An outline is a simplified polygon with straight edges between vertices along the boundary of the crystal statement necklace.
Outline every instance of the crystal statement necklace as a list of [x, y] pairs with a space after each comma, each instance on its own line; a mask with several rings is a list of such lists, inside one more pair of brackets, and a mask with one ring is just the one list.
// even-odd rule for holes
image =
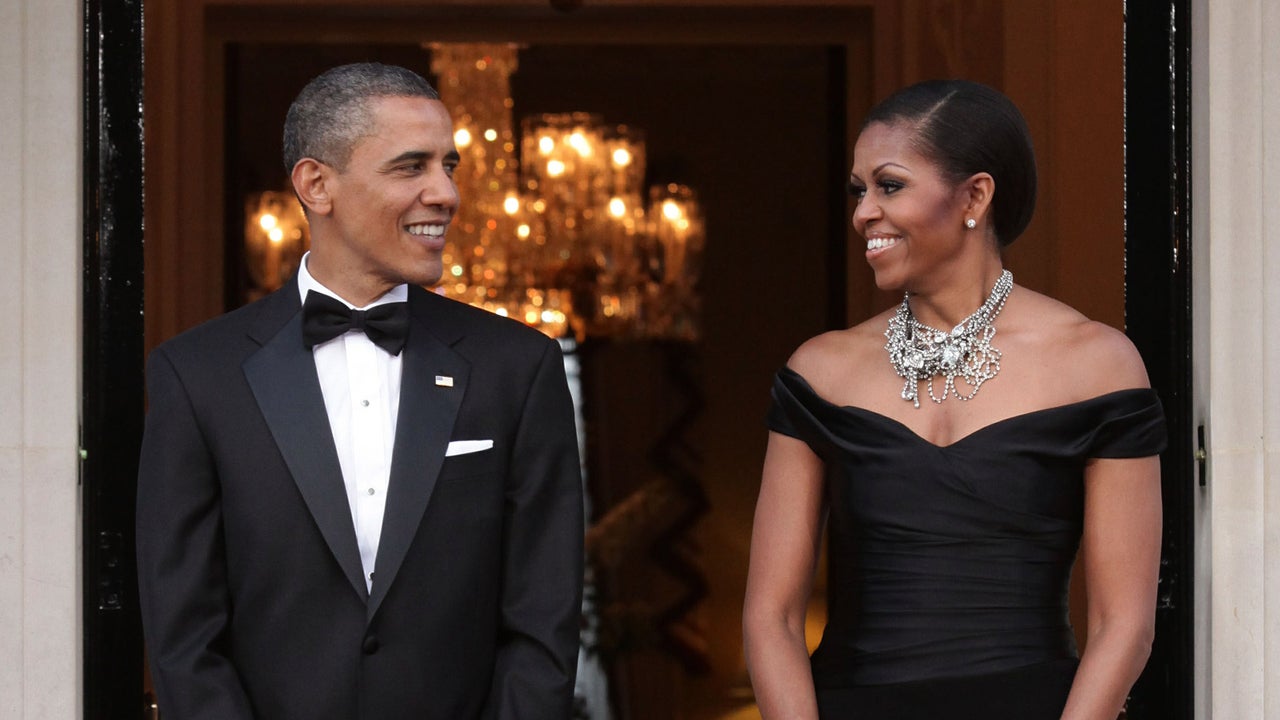
[[[1013, 285], [1012, 273], [1006, 268], [997, 280], [989, 296], [977, 310], [948, 333], [919, 323], [913, 316], [906, 295], [885, 332], [890, 361], [898, 375], [905, 380], [901, 396], [919, 408], [919, 382], [926, 379], [928, 395], [937, 404], [951, 395], [964, 402], [975, 396], [983, 383], [995, 377], [1000, 369], [1001, 352], [989, 344], [996, 332], [993, 323], [1003, 308]], [[934, 378], [940, 376], [946, 378], [940, 396], [935, 393]], [[960, 392], [955, 381], [958, 376], [971, 388], [967, 395]]]

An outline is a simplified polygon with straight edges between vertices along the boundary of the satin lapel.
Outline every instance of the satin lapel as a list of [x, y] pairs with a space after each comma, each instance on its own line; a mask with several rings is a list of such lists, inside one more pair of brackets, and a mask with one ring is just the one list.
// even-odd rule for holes
[[368, 617], [372, 619], [397, 575], [421, 522], [437, 481], [458, 411], [466, 391], [470, 367], [468, 362], [434, 334], [432, 326], [416, 311], [412, 318], [402, 366], [401, 393], [387, 499], [376, 562], [375, 578], [368, 608]]
[[[329, 548], [356, 592], [365, 600], [367, 593], [350, 508], [312, 353], [301, 341], [301, 314], [295, 311], [290, 319], [264, 342], [264, 346], [244, 363], [244, 372], [279, 450]], [[295, 299], [298, 290], [292, 287]]]

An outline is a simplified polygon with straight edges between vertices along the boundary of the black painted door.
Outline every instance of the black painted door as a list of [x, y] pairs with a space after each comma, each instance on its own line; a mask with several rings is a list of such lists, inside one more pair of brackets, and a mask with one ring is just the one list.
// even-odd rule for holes
[[145, 717], [142, 638], [138, 607], [133, 535], [136, 473], [143, 418], [143, 279], [142, 0], [84, 0], [83, 195], [84, 202], [81, 461], [82, 531], [83, 542], [84, 718], [94, 720], [136, 719]]
[[1147, 667], [1131, 693], [1127, 716], [1133, 720], [1190, 720], [1193, 716], [1193, 559], [1192, 512], [1197, 491], [1191, 389], [1191, 190], [1190, 0], [1147, 1], [1131, 0], [1125, 4], [1125, 135], [1126, 139], [1125, 214], [1126, 270], [1126, 330], [1146, 360], [1150, 377], [1166, 408], [1170, 443], [1162, 458], [1164, 528], [1154, 647]]

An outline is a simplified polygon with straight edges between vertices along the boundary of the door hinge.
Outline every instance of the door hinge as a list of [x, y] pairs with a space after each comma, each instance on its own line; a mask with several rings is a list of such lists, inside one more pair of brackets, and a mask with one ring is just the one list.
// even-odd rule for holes
[[123, 595], [122, 590], [120, 551], [123, 544], [122, 533], [115, 531], [100, 531], [98, 535], [97, 554], [98, 571], [97, 576], [98, 610], [122, 610]]

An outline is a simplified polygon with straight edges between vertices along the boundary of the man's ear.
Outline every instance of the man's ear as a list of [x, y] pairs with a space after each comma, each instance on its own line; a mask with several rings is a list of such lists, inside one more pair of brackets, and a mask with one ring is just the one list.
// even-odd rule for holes
[[330, 167], [312, 158], [303, 158], [296, 163], [291, 174], [292, 185], [300, 200], [311, 213], [322, 216], [326, 216], [332, 212], [332, 198], [330, 192], [333, 172]]
[[964, 188], [966, 195], [966, 218], [974, 218], [981, 226], [994, 198], [995, 186], [994, 178], [986, 172], [981, 172], [973, 175], [965, 181]]

